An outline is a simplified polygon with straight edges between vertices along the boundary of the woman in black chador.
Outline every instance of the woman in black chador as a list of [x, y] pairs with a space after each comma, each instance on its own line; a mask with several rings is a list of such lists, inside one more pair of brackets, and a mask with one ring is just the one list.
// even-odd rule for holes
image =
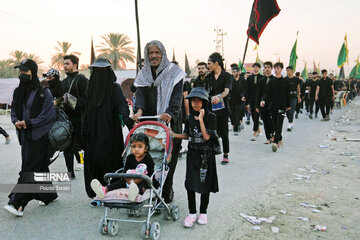
[[[39, 192], [40, 186], [34, 185], [33, 189], [26, 185], [26, 193], [22, 188], [23, 184], [34, 184], [34, 172], [49, 172], [49, 159], [47, 150], [48, 148], [48, 133], [55, 122], [56, 118], [56, 114], [52, 96], [49, 90], [41, 87], [37, 74], [38, 66], [32, 59], [25, 59], [19, 65], [14, 68], [20, 68], [20, 73], [19, 77], [20, 81], [19, 86], [14, 90], [13, 99], [11, 110], [11, 122], [15, 125], [20, 145], [21, 145], [22, 163], [19, 175], [18, 183], [12, 192], [9, 196], [10, 200], [4, 208], [9, 212], [17, 216], [23, 216], [23, 211], [28, 202], [34, 199], [40, 200], [42, 205], [46, 205], [57, 198], [56, 192]], [[49, 184], [51, 187], [51, 182], [36, 182], [39, 184]]]
[[[219, 191], [216, 167], [214, 142], [218, 141], [216, 131], [216, 115], [208, 111], [208, 105], [207, 107], [209, 96], [204, 87], [195, 87], [186, 98], [189, 99], [190, 114], [186, 117], [185, 124], [184, 134], [177, 134], [173, 133], [174, 138], [189, 139], [187, 156], [186, 169], [185, 187], [187, 191], [188, 197], [189, 214], [185, 219], [183, 223], [184, 227], [191, 227], [196, 220], [200, 224], [207, 224], [207, 209], [209, 201], [210, 191], [215, 193]], [[201, 193], [200, 213], [199, 217], [196, 216], [196, 209], [195, 192]]]
[[104, 181], [104, 174], [114, 172], [124, 166], [123, 165], [121, 156], [124, 149], [124, 143], [122, 131], [123, 122], [129, 122], [129, 109], [125, 98], [121, 89], [120, 85], [116, 83], [116, 76], [109, 61], [103, 58], [99, 58], [89, 67], [92, 71], [88, 88], [86, 112], [85, 115], [85, 134], [86, 144], [84, 165], [85, 185], [87, 194], [91, 199], [96, 195], [92, 190], [90, 185], [91, 179], [98, 179], [102, 185], [107, 185]]

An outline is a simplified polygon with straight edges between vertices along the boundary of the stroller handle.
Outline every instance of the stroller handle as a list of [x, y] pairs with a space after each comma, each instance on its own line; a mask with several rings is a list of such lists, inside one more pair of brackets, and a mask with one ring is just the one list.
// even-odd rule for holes
[[143, 120], [154, 119], [159, 119], [157, 120], [161, 119], [159, 115], [155, 115], [157, 116], [144, 116], [138, 117], [139, 120]]
[[152, 180], [146, 175], [141, 174], [123, 173], [106, 173], [104, 176], [105, 183], [106, 182], [108, 182], [108, 179], [111, 178], [136, 178], [141, 179], [147, 183], [150, 188], [152, 185]]

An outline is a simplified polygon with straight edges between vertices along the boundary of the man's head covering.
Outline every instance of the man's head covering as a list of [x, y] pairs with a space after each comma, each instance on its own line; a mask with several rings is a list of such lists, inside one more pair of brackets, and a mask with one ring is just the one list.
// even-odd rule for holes
[[218, 63], [222, 69], [224, 69], [223, 60], [223, 59], [220, 53], [216, 52], [212, 53], [209, 57], [208, 61], [210, 61], [214, 63], [218, 62]]
[[[144, 51], [144, 66], [136, 77], [134, 85], [137, 87], [157, 87], [157, 113], [160, 114], [164, 113], [167, 108], [168, 108], [170, 99], [174, 86], [184, 78], [186, 74], [180, 67], [172, 63], [170, 63], [167, 57], [165, 48], [161, 42], [156, 40], [154, 40], [146, 44]], [[149, 58], [148, 51], [151, 46], [155, 46], [159, 48], [162, 56], [161, 61], [159, 65], [156, 70], [156, 77], [154, 80]]]
[[232, 71], [240, 71], [240, 69], [238, 65], [239, 64], [233, 63], [235, 64], [231, 64], [231, 66], [230, 66]]
[[92, 68], [93, 70], [91, 74], [88, 88], [88, 92], [87, 101], [88, 107], [100, 107], [104, 103], [106, 99], [110, 101], [112, 94], [113, 86], [117, 79], [117, 78], [111, 66], [110, 62], [106, 59], [102, 58], [98, 58], [89, 68]]

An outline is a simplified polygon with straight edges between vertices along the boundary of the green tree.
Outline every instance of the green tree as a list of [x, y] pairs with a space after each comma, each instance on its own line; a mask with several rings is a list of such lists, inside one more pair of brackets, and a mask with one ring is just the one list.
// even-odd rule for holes
[[19, 64], [22, 60], [26, 58], [27, 55], [26, 52], [24, 52], [20, 50], [17, 50], [10, 52], [10, 56], [13, 58], [11, 60], [13, 65], [15, 66]]
[[51, 62], [52, 66], [58, 69], [60, 69], [63, 65], [63, 58], [65, 55], [69, 55], [71, 54], [79, 56], [82, 54], [78, 52], [70, 52], [69, 54], [69, 50], [72, 45], [71, 43], [67, 42], [63, 42], [57, 41], [58, 45], [55, 46], [55, 48], [58, 52], [56, 54], [52, 55]]
[[114, 33], [109, 33], [101, 36], [103, 40], [98, 47], [98, 52], [100, 53], [99, 57], [104, 57], [110, 61], [114, 70], [121, 69], [126, 69], [126, 62], [130, 62], [135, 63], [134, 48], [127, 46], [132, 42], [126, 34]]
[[13, 61], [12, 59], [8, 59], [6, 60], [0, 60], [0, 78], [9, 78], [14, 77], [15, 72], [13, 68]]
[[33, 53], [27, 54], [26, 52], [25, 56], [26, 58], [34, 60], [37, 64], [38, 65], [42, 65], [40, 64], [44, 63], [41, 58]]

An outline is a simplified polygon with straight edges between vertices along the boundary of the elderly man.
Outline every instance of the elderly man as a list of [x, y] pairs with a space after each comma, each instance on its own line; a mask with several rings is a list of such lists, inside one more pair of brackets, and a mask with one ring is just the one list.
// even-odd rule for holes
[[[166, 123], [171, 123], [171, 127], [174, 133], [181, 133], [182, 116], [181, 107], [183, 92], [183, 78], [187, 75], [176, 64], [170, 63], [167, 57], [165, 48], [161, 42], [155, 40], [148, 43], [145, 47], [144, 53], [145, 59], [144, 67], [139, 73], [135, 80], [136, 92], [136, 102], [135, 107], [137, 111], [133, 118], [136, 122], [140, 116], [152, 116], [159, 115], [162, 121]], [[173, 198], [173, 192], [172, 188], [173, 180], [173, 175], [176, 167], [178, 155], [181, 147], [181, 140], [175, 139], [173, 143], [172, 159], [169, 165], [170, 169], [163, 189], [163, 196], [166, 203], [172, 202]]]

